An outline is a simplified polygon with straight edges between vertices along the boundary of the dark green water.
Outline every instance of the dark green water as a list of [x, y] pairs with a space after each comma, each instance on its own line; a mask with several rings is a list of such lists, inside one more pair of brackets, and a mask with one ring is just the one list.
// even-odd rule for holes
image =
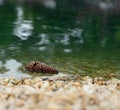
[[[13, 60], [18, 62], [22, 64], [22, 68], [27, 63], [34, 60], [44, 62], [53, 66], [57, 68], [61, 72], [65, 73], [86, 75], [95, 76], [102, 76], [106, 74], [120, 74], [120, 24], [119, 19], [120, 21], [120, 15], [110, 14], [103, 14], [89, 11], [83, 3], [81, 6], [82, 7], [72, 6], [72, 4], [62, 2], [64, 3], [58, 3], [56, 9], [49, 9], [42, 6], [36, 5], [29, 5], [23, 4], [15, 5], [14, 3], [10, 3], [0, 6], [0, 52], [1, 70], [0, 68], [1, 73], [4, 73], [4, 66], [7, 61]], [[12, 66], [16, 65], [11, 63], [7, 69], [12, 65]]]

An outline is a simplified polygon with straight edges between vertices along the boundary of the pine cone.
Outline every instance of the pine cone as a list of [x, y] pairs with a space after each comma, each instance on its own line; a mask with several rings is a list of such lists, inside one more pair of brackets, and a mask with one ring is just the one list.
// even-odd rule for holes
[[50, 66], [44, 63], [41, 63], [39, 62], [34, 61], [29, 63], [25, 66], [25, 69], [31, 72], [44, 73], [54, 74], [58, 74], [58, 70], [57, 70]]

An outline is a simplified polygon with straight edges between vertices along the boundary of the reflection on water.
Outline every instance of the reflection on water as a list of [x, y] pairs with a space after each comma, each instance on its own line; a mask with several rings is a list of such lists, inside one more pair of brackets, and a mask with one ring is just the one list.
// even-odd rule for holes
[[[0, 72], [2, 67], [10, 70], [0, 76], [13, 76], [13, 75], [17, 76], [22, 77], [22, 72], [17, 69], [21, 66], [24, 66], [28, 62], [34, 60], [41, 61], [51, 65], [58, 69], [61, 72], [66, 73], [92, 75], [92, 74], [101, 75], [109, 73], [119, 74], [120, 65], [117, 63], [120, 61], [119, 57], [120, 53], [119, 54], [120, 42], [120, 31], [119, 16], [110, 14], [105, 14], [101, 15], [101, 13], [95, 13], [94, 11], [88, 10], [88, 6], [89, 2], [86, 1], [87, 5], [82, 2], [81, 7], [77, 7], [77, 3], [74, 7], [74, 2], [72, 5], [72, 0], [69, 2], [60, 2], [52, 0], [48, 1], [48, 0], [41, 3], [47, 6], [48, 4], [52, 7], [50, 9], [40, 6], [36, 4], [32, 6], [33, 5], [28, 5], [28, 6], [24, 3], [13, 5], [8, 3], [8, 4], [0, 6], [0, 11], [1, 13], [0, 18], [1, 22], [0, 39]], [[105, 8], [106, 7], [104, 3], [100, 7]]]
[[40, 34], [39, 36], [41, 40], [42, 41], [38, 42], [38, 46], [39, 45], [49, 44], [50, 43], [49, 38], [49, 36], [43, 33], [44, 34]]
[[4, 1], [2, 0], [0, 0], [0, 5], [3, 5]]
[[[60, 50], [65, 52], [68, 53], [74, 52], [73, 48], [71, 47], [72, 43], [77, 44], [75, 45], [83, 44], [84, 42], [84, 40], [82, 36], [81, 37], [82, 31], [83, 30], [76, 28], [74, 29], [67, 29], [69, 30], [62, 33], [52, 33], [54, 34], [47, 33], [49, 34], [42, 33], [38, 35], [38, 37], [40, 41], [36, 43], [36, 45], [38, 48], [38, 50], [43, 51], [47, 49], [48, 47], [50, 51], [52, 49], [54, 51], [56, 45], [58, 45], [58, 44], [62, 46], [63, 50]], [[53, 38], [54, 42], [50, 39], [53, 37], [55, 38]], [[74, 41], [71, 41], [71, 39], [74, 39]]]
[[45, 46], [50, 44], [49, 37], [49, 36], [43, 33], [44, 34], [40, 34], [39, 36], [41, 40], [36, 44], [41, 47], [38, 47], [38, 50], [43, 51], [45, 50], [47, 46]]
[[0, 77], [12, 77], [20, 79], [23, 78], [27, 78], [31, 76], [27, 74], [25, 74], [23, 73], [18, 70], [21, 66], [22, 64], [14, 59], [10, 59], [9, 61], [8, 59], [4, 65], [1, 64], [1, 66], [4, 66], [7, 71], [8, 72], [3, 73], [5, 74], [0, 74]]
[[2, 67], [2, 61], [0, 61], [0, 67]]
[[56, 7], [56, 1], [54, 0], [44, 0], [43, 3], [47, 8], [55, 9]]
[[18, 6], [16, 9], [17, 13], [17, 20], [13, 23], [15, 24], [15, 28], [13, 34], [18, 37], [22, 40], [27, 40], [30, 35], [32, 35], [33, 26], [32, 25], [32, 20], [25, 20], [24, 17], [24, 13], [22, 7]]
[[74, 29], [69, 29], [68, 32], [67, 32], [63, 34], [63, 39], [61, 39], [61, 43], [64, 45], [69, 45], [70, 41], [72, 37], [75, 37], [76, 39], [75, 43], [84, 43], [84, 40], [82, 36], [81, 37], [82, 31], [82, 29], [76, 28]]

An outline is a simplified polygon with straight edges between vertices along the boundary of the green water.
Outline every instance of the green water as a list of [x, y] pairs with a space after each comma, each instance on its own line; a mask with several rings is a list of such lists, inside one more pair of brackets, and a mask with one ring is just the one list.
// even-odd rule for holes
[[92, 12], [86, 9], [84, 4], [81, 5], [81, 7], [74, 6], [71, 4], [65, 2], [61, 3], [58, 2], [56, 9], [48, 9], [43, 6], [35, 5], [31, 6], [31, 5], [8, 3], [0, 6], [0, 60], [3, 64], [0, 69], [1, 73], [4, 73], [4, 65], [7, 60], [14, 59], [22, 64], [22, 68], [27, 63], [34, 60], [44, 62], [56, 68], [61, 72], [65, 73], [85, 75], [96, 76], [102, 76], [106, 74], [120, 74], [120, 24], [119, 19], [120, 21], [120, 15], [108, 14], [104, 14]]

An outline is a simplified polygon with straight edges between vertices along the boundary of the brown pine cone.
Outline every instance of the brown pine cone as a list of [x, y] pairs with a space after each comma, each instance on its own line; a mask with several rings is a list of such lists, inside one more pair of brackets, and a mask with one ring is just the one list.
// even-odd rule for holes
[[25, 69], [31, 72], [43, 73], [54, 74], [58, 74], [58, 70], [57, 70], [54, 68], [44, 63], [41, 63], [39, 62], [34, 61], [29, 63], [25, 66]]

